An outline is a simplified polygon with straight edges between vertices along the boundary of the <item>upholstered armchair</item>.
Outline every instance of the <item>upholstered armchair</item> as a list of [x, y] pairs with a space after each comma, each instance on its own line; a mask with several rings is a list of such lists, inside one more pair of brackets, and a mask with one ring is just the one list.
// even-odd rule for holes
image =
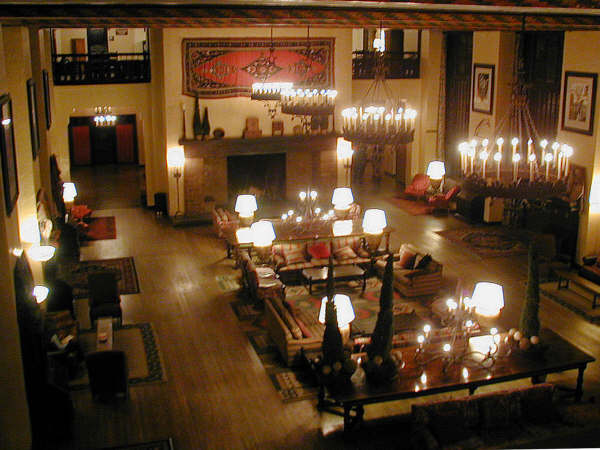
[[105, 400], [119, 396], [127, 399], [128, 395], [128, 370], [126, 354], [122, 351], [116, 350], [108, 350], [106, 351], [98, 351], [87, 354], [85, 359], [90, 385], [91, 394], [94, 399]]
[[427, 196], [425, 195], [430, 186], [430, 179], [428, 175], [424, 174], [416, 174], [413, 179], [410, 185], [405, 188], [404, 194], [409, 196], [418, 198]]
[[449, 190], [443, 194], [437, 194], [432, 196], [428, 198], [428, 204], [436, 210], [444, 210], [448, 211], [450, 208], [450, 202], [457, 196], [461, 189], [460, 186], [456, 185]]
[[97, 272], [88, 274], [89, 304], [89, 308], [90, 320], [93, 325], [97, 318], [107, 316], [117, 318], [122, 321], [121, 299], [120, 298], [117, 278], [115, 272]]

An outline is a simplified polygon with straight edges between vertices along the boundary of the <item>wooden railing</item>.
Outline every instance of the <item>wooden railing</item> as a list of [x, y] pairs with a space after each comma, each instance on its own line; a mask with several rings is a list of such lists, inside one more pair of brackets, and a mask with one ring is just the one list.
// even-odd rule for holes
[[148, 52], [141, 53], [110, 53], [97, 55], [87, 54], [56, 54], [52, 55], [54, 85], [71, 85], [117, 83], [142, 83], [151, 81], [150, 68], [150, 56]]
[[[386, 79], [412, 79], [421, 77], [419, 69], [420, 63], [420, 57], [419, 52], [386, 52], [384, 58], [384, 63], [386, 67]], [[355, 51], [353, 54], [353, 79], [374, 79], [376, 63], [378, 57], [375, 51]]]

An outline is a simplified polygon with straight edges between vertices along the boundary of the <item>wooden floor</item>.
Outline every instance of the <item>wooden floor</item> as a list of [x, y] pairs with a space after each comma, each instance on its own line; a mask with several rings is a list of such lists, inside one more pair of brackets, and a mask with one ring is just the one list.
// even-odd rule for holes
[[[221, 291], [215, 279], [217, 275], [235, 274], [231, 260], [225, 259], [225, 245], [216, 239], [209, 226], [175, 228], [150, 210], [129, 205], [124, 193], [133, 189], [130, 178], [112, 175], [109, 184], [102, 179], [102, 170], [74, 171], [73, 176], [83, 197], [93, 209], [112, 203], [111, 209], [95, 210], [94, 215], [116, 215], [117, 239], [93, 242], [82, 248], [82, 260], [134, 256], [141, 289], [139, 294], [123, 296], [123, 322], [153, 322], [157, 334], [168, 379], [165, 383], [131, 387], [129, 400], [123, 403], [107, 404], [92, 402], [89, 391], [73, 392], [76, 416], [72, 438], [56, 447], [66, 449], [92, 449], [173, 437], [176, 449], [377, 448], [405, 448], [410, 440], [400, 425], [381, 426], [345, 442], [339, 434], [323, 437], [321, 430], [341, 425], [341, 418], [326, 414], [321, 416], [315, 407], [315, 400], [284, 404], [280, 401], [257, 356], [238, 325], [229, 304], [236, 296]], [[455, 217], [411, 216], [387, 203], [393, 184], [354, 186], [355, 198], [364, 206], [385, 208], [389, 223], [397, 229], [391, 239], [396, 248], [403, 242], [411, 242], [443, 263], [446, 286], [451, 289], [459, 276], [467, 283], [486, 280], [504, 285], [506, 306], [499, 322], [505, 327], [517, 326], [526, 282], [526, 257], [481, 259], [439, 236], [435, 231], [467, 226]], [[550, 301], [543, 301], [540, 314], [542, 325], [550, 328], [600, 360], [600, 329]], [[598, 362], [586, 370], [584, 399], [600, 393], [600, 372]], [[367, 407], [366, 418], [408, 411], [409, 404], [397, 402], [380, 407]], [[552, 377], [550, 381], [574, 383], [577, 374], [569, 372]]]

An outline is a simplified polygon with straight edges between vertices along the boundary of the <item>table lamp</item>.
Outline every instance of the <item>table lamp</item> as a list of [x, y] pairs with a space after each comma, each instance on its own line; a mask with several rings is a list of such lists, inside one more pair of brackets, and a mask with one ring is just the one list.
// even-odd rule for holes
[[347, 187], [342, 187], [334, 189], [332, 197], [332, 203], [334, 206], [334, 210], [335, 214], [338, 218], [342, 219], [346, 218], [351, 205], [354, 201], [351, 189]]
[[442, 185], [442, 181], [445, 174], [445, 165], [443, 161], [431, 161], [428, 166], [427, 170], [427, 174], [431, 181], [432, 188], [436, 191], [441, 190]]
[[387, 225], [386, 216], [384, 211], [380, 209], [367, 209], [365, 212], [362, 225], [368, 250], [373, 253], [378, 249], [382, 239], [384, 229]]
[[[334, 294], [333, 301], [336, 309], [338, 326], [344, 346], [347, 344], [350, 338], [350, 330], [351, 322], [355, 319], [355, 315], [351, 301], [349, 296], [342, 294]], [[325, 323], [326, 305], [328, 298], [327, 296], [322, 298], [321, 306], [318, 319], [320, 323]]]
[[49, 293], [49, 288], [45, 286], [39, 285], [35, 285], [32, 293], [38, 304], [39, 304], [45, 301]]
[[479, 315], [486, 317], [497, 317], [504, 306], [503, 288], [499, 284], [488, 282], [478, 282], [475, 286], [471, 299], [471, 303], [475, 308], [475, 312]]
[[243, 194], [237, 196], [235, 207], [235, 211], [238, 213], [241, 226], [249, 226], [252, 222], [254, 217], [254, 213], [257, 209], [257, 204], [255, 196], [250, 194]]
[[252, 236], [253, 245], [262, 264], [266, 264], [270, 260], [272, 243], [276, 236], [273, 225], [270, 221], [262, 220], [252, 224], [250, 228]]

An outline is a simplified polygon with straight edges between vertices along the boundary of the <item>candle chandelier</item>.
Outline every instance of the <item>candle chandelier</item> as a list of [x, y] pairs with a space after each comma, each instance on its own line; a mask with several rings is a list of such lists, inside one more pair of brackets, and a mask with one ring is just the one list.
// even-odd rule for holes
[[480, 140], [475, 138], [460, 143], [458, 147], [462, 175], [480, 176], [484, 179], [493, 177], [498, 182], [515, 182], [521, 178], [528, 179], [530, 183], [561, 180], [569, 175], [569, 160], [573, 153], [573, 149], [570, 145], [540, 136], [530, 111], [525, 78], [523, 33], [517, 33], [515, 48], [515, 61], [513, 77], [514, 81], [509, 108], [498, 123], [494, 135]]
[[109, 106], [96, 106], [95, 111], [94, 122], [96, 126], [111, 126], [115, 125], [116, 120], [117, 116], [112, 114], [112, 108]]
[[414, 138], [415, 122], [417, 114], [416, 110], [410, 108], [405, 100], [396, 101], [385, 81], [386, 75], [385, 51], [383, 46], [377, 45], [374, 80], [367, 90], [364, 97], [359, 105], [342, 110], [343, 124], [343, 138], [355, 144], [377, 145], [392, 144], [404, 144], [412, 142]]

